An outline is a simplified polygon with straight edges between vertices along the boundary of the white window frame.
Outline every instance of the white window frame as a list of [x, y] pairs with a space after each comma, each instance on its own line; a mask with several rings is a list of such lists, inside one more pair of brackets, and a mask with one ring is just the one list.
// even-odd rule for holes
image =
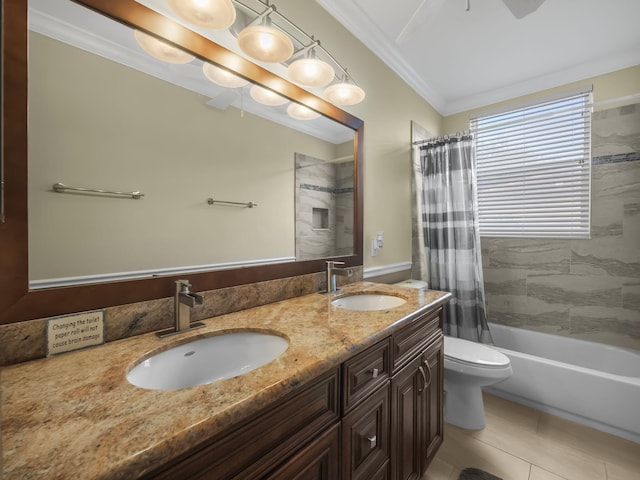
[[592, 87], [588, 86], [568, 92], [473, 117], [470, 122], [476, 148], [479, 224], [481, 236], [535, 238], [590, 238], [591, 182], [591, 135]]

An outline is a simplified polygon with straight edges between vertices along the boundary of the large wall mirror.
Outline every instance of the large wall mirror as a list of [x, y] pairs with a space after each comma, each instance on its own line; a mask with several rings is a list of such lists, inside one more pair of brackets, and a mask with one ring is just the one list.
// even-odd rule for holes
[[[135, 0], [28, 0], [4, 0], [3, 5], [3, 166], [5, 221], [1, 225], [1, 263], [0, 320], [5, 323], [170, 296], [174, 278], [189, 278], [196, 289], [206, 290], [321, 271], [327, 258], [338, 258], [350, 265], [362, 265], [362, 186], [361, 163], [362, 121], [214, 42]], [[320, 229], [325, 238], [338, 223], [339, 240], [330, 247], [301, 240], [301, 223], [311, 196], [301, 203], [296, 167], [302, 157], [326, 164], [324, 171], [341, 171], [340, 199], [309, 210], [330, 212]], [[165, 38], [195, 55], [194, 60], [182, 65], [166, 65], [146, 55], [134, 40], [134, 28]], [[285, 105], [270, 108], [253, 101], [249, 89], [256, 83], [288, 99], [288, 105], [303, 105], [320, 115], [312, 120], [295, 119]], [[215, 85], [202, 75], [204, 62], [232, 69], [251, 83], [233, 90]], [[122, 195], [81, 191], [74, 188], [126, 193]]]

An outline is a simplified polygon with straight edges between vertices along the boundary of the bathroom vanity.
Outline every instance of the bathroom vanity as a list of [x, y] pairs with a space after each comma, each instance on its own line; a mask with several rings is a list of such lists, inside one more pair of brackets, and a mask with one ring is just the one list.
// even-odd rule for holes
[[[2, 431], [4, 478], [268, 478], [381, 479], [419, 479], [442, 442], [443, 343], [442, 338], [443, 305], [451, 297], [448, 293], [358, 282], [333, 295], [313, 294], [205, 320], [206, 327], [166, 340], [149, 334], [7, 368], [2, 371]], [[126, 372], [149, 356], [185, 341], [233, 331], [275, 332], [288, 340], [289, 348], [272, 362], [249, 373], [207, 385], [166, 391], [141, 389], [126, 382]], [[337, 307], [330, 302], [338, 296], [375, 292], [400, 297], [407, 302], [397, 307], [373, 311], [355, 311]]]

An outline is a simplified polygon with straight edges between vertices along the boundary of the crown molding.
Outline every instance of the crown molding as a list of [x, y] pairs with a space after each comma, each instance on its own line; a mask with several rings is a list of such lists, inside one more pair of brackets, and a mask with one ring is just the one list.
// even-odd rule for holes
[[[335, 7], [335, 1], [327, 0], [314, 0], [320, 5], [333, 17], [375, 54], [418, 94], [423, 98], [437, 111], [442, 114], [445, 107], [445, 99], [432, 88], [402, 57], [394, 45], [373, 22], [367, 21], [367, 27], [363, 29], [361, 20], [364, 14], [362, 10], [350, 1], [342, 0], [339, 9]], [[354, 19], [360, 20], [356, 23]]]

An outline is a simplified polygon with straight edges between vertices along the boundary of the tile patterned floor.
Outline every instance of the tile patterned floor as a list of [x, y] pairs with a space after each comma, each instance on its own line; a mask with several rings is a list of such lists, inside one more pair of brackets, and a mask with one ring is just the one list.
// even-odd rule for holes
[[422, 480], [455, 480], [462, 469], [475, 466], [507, 480], [640, 480], [640, 444], [625, 440], [485, 393], [486, 429], [479, 431], [469, 431], [445, 424], [445, 441]]

